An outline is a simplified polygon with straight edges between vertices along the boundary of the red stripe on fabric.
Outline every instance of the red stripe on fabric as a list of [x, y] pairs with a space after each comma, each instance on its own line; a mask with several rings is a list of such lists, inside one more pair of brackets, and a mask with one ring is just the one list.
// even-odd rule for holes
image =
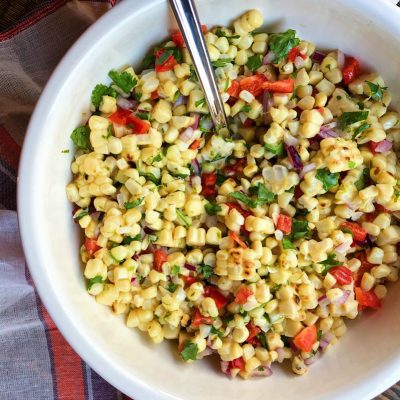
[[17, 171], [21, 151], [21, 147], [15, 142], [11, 136], [5, 129], [0, 126], [0, 157], [5, 163], [11, 167], [16, 171]]
[[8, 40], [17, 34], [31, 26], [57, 9], [68, 2], [70, 0], [54, 0], [52, 3], [40, 10], [39, 10], [30, 17], [23, 21], [13, 28], [1, 34], [0, 35], [0, 41]]
[[61, 399], [85, 400], [85, 386], [82, 361], [80, 358], [69, 345], [56, 327], [53, 321], [44, 306], [42, 304], [42, 312], [50, 333], [51, 346], [54, 362], [55, 376], [57, 391], [57, 397]]

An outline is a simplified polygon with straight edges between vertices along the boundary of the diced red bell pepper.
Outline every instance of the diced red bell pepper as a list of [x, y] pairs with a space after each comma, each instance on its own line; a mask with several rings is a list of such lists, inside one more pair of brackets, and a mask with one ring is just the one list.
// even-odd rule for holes
[[277, 228], [285, 234], [289, 234], [291, 233], [292, 225], [292, 218], [289, 216], [283, 214], [279, 214], [277, 220]]
[[300, 185], [297, 185], [295, 188], [294, 192], [294, 196], [297, 201], [304, 193], [301, 188]]
[[173, 69], [174, 66], [178, 64], [176, 60], [172, 54], [167, 57], [162, 63], [159, 63], [159, 58], [164, 54], [166, 50], [165, 48], [161, 48], [161, 49], [155, 52], [156, 59], [155, 66], [155, 71], [158, 72], [165, 72]]
[[360, 65], [358, 60], [352, 57], [346, 57], [344, 66], [342, 70], [343, 79], [345, 84], [347, 85], [353, 81], [359, 76], [360, 72]]
[[217, 193], [217, 189], [214, 187], [203, 187], [201, 193], [205, 198], [209, 198], [216, 197]]
[[286, 79], [273, 82], [269, 82], [269, 81], [263, 83], [262, 86], [263, 89], [273, 93], [292, 93], [294, 90], [294, 79], [290, 78]]
[[210, 325], [214, 322], [213, 321], [212, 317], [206, 317], [201, 314], [200, 310], [196, 308], [193, 316], [191, 326], [194, 327], [198, 327], [203, 324]]
[[199, 149], [200, 145], [201, 145], [201, 141], [200, 139], [196, 139], [190, 146], [190, 149], [194, 149], [195, 150]]
[[227, 299], [215, 286], [210, 286], [210, 285], [205, 287], [204, 294], [205, 297], [211, 297], [215, 302], [218, 309], [220, 309], [224, 307], [228, 304], [228, 300]]
[[354, 240], [359, 241], [361, 242], [365, 240], [367, 235], [367, 231], [364, 229], [358, 224], [354, 222], [345, 221], [340, 226], [351, 231]]
[[314, 344], [316, 343], [317, 339], [317, 329], [315, 325], [313, 325], [303, 329], [301, 332], [296, 335], [293, 341], [294, 344], [297, 348], [306, 352], [310, 352], [311, 351]]
[[97, 239], [93, 239], [87, 238], [85, 240], [85, 248], [89, 255], [92, 255], [101, 248], [101, 247], [97, 245]]
[[151, 100], [155, 100], [159, 98], [159, 95], [157, 90], [156, 90], [152, 92], [151, 95]]
[[245, 304], [248, 300], [248, 298], [254, 294], [252, 290], [249, 287], [245, 286], [241, 286], [235, 297], [235, 301], [236, 303], [241, 305]]
[[379, 214], [384, 213], [389, 213], [389, 210], [388, 210], [383, 206], [379, 204], [374, 204], [375, 209], [373, 212], [365, 214], [364, 216], [367, 222], [372, 222]]
[[237, 80], [233, 80], [231, 83], [230, 87], [228, 88], [227, 93], [232, 97], [237, 98], [239, 97], [240, 89], [240, 85], [238, 81]]
[[231, 231], [230, 230], [229, 235], [238, 245], [244, 249], [247, 249], [248, 247], [248, 245], [242, 240], [236, 232]]
[[372, 290], [370, 291], [364, 291], [360, 288], [359, 287], [355, 287], [355, 295], [356, 299], [358, 302], [359, 306], [359, 310], [363, 310], [365, 308], [370, 308], [377, 309], [381, 307], [381, 302], [380, 300]]
[[182, 278], [185, 282], [187, 285], [188, 286], [189, 286], [198, 281], [199, 280], [195, 277], [191, 276], [187, 276], [183, 275]]
[[243, 122], [243, 126], [246, 127], [252, 127], [255, 123], [255, 121], [249, 118], [245, 118], [247, 119]]
[[361, 265], [359, 269], [354, 273], [354, 277], [355, 285], [358, 286], [361, 284], [362, 277], [365, 272], [369, 272], [374, 266], [374, 265], [368, 262], [366, 252], [362, 252], [357, 254], [355, 258], [359, 259], [361, 263]]
[[343, 266], [338, 266], [330, 269], [329, 272], [336, 280], [339, 285], [346, 285], [350, 284], [353, 280], [352, 273], [347, 267]]
[[244, 168], [247, 164], [247, 158], [245, 157], [240, 159], [236, 162], [237, 163], [231, 165], [227, 165], [224, 167], [223, 168], [223, 174], [227, 176], [234, 176], [242, 172]]
[[239, 82], [240, 87], [240, 91], [239, 92], [242, 90], [246, 90], [253, 94], [256, 97], [262, 94], [263, 88], [262, 89], [262, 84], [267, 81], [267, 78], [262, 74], [256, 74], [251, 76], [243, 78]]
[[154, 256], [153, 264], [153, 268], [159, 272], [163, 271], [162, 270], [162, 266], [167, 260], [168, 255], [166, 251], [159, 249], [158, 249], [154, 251], [153, 258]]
[[210, 187], [208, 186], [213, 186], [216, 184], [217, 178], [217, 174], [214, 172], [210, 172], [212, 173], [203, 173], [201, 177], [202, 185], [203, 186]]
[[241, 215], [245, 218], [253, 214], [251, 212], [243, 209], [239, 204], [229, 202], [225, 204], [229, 207], [230, 211], [231, 209], [235, 209], [240, 212]]
[[123, 125], [127, 125], [131, 127], [136, 134], [143, 134], [147, 133], [150, 127], [150, 123], [137, 117], [133, 114], [131, 110], [125, 110], [121, 109], [110, 115], [108, 118], [111, 122], [117, 123]]
[[237, 358], [229, 362], [229, 365], [228, 370], [237, 369], [241, 370], [240, 371], [244, 370], [245, 366], [245, 362], [242, 357]]
[[249, 343], [255, 345], [259, 345], [260, 343], [259, 339], [257, 337], [260, 332], [261, 334], [261, 329], [257, 326], [255, 325], [251, 322], [249, 322], [246, 326], [249, 332], [249, 335], [247, 339], [245, 340]]
[[[183, 36], [181, 32], [179, 31], [176, 32], [171, 35], [172, 42], [173, 41], [176, 45], [176, 46], [181, 48], [186, 46], [185, 45], [185, 44]], [[201, 25], [202, 30], [204, 34], [207, 33], [207, 26], [205, 25]]]
[[307, 55], [301, 53], [299, 48], [298, 47], [294, 47], [289, 51], [288, 56], [288, 61], [292, 62], [293, 63], [297, 57], [301, 57], [304, 61], [307, 57]]

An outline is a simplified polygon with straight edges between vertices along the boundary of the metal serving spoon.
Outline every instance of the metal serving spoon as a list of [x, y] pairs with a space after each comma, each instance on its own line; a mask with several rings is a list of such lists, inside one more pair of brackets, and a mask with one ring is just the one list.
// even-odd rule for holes
[[212, 119], [217, 131], [226, 135], [228, 132], [228, 125], [223, 103], [219, 93], [213, 69], [209, 57], [195, 5], [193, 0], [168, 0], [181, 31], [187, 48], [190, 54], [207, 102]]

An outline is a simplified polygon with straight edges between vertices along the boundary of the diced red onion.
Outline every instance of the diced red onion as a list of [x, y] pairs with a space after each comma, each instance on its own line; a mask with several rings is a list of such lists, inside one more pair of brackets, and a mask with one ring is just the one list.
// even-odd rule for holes
[[188, 127], [180, 134], [179, 139], [186, 143], [190, 141], [192, 139], [194, 132], [193, 128], [192, 127]]
[[345, 242], [340, 244], [336, 247], [335, 248], [335, 252], [340, 253], [338, 254], [343, 254], [347, 252], [349, 249], [349, 244]]
[[95, 211], [97, 212], [90, 213], [90, 217], [95, 221], [97, 222], [101, 214], [99, 211]]
[[193, 168], [194, 172], [194, 175], [199, 176], [201, 175], [201, 168], [199, 162], [198, 163], [197, 159], [193, 159], [191, 164]]
[[297, 69], [299, 69], [303, 68], [305, 64], [305, 60], [302, 57], [298, 56], [295, 59], [294, 64]]
[[326, 55], [318, 51], [315, 51], [312, 55], [311, 57], [313, 62], [321, 64]]
[[270, 51], [264, 56], [263, 61], [262, 60], [263, 65], [271, 64], [274, 61], [275, 57], [276, 57], [274, 52]]
[[345, 55], [342, 51], [338, 50], [337, 53], [337, 61], [338, 67], [341, 71], [344, 67], [345, 63]]
[[304, 360], [305, 365], [309, 366], [310, 365], [317, 361], [320, 355], [321, 354], [317, 353], [311, 357], [306, 359], [307, 360]]
[[345, 290], [342, 296], [334, 301], [333, 300], [333, 304], [337, 305], [341, 305], [345, 303], [347, 300], [351, 293], [349, 290]]
[[200, 358], [202, 358], [210, 355], [214, 353], [213, 349], [209, 348], [211, 347], [206, 347], [205, 350], [204, 350], [200, 353], [199, 354]]
[[331, 332], [326, 332], [321, 338], [319, 345], [322, 350], [324, 350], [331, 342], [335, 337]]
[[305, 165], [301, 171], [299, 175], [300, 179], [302, 179], [307, 173], [312, 171], [316, 168], [316, 164], [315, 163], [311, 163], [306, 165]]
[[194, 265], [187, 263], [185, 263], [184, 266], [185, 268], [191, 271], [196, 271], [196, 267]]
[[318, 304], [322, 307], [325, 307], [329, 305], [330, 303], [330, 302], [326, 295], [321, 296], [318, 300]]
[[278, 355], [277, 361], [280, 363], [284, 361], [285, 357], [285, 353], [283, 348], [277, 348], [276, 351]]
[[272, 103], [271, 95], [269, 91], [265, 90], [263, 91], [262, 100], [262, 104], [264, 113], [266, 113], [270, 110]]
[[251, 373], [251, 377], [268, 377], [272, 375], [273, 373], [272, 369], [269, 367], [261, 366], [261, 367], [254, 369]]
[[174, 107], [178, 107], [179, 106], [187, 103], [187, 101], [188, 97], [186, 96], [180, 95], [174, 104]]
[[132, 277], [134, 278], [131, 278], [131, 284], [135, 286], [139, 285], [138, 284], [138, 281], [136, 277]]
[[117, 105], [121, 108], [127, 110], [133, 110], [137, 107], [138, 103], [134, 100], [130, 100], [119, 96], [117, 98]]
[[196, 129], [198, 128], [200, 116], [198, 113], [191, 113], [190, 116], [195, 118], [193, 119], [195, 119], [193, 125], [192, 123], [191, 128], [195, 130]]
[[230, 374], [229, 362], [227, 361], [222, 361], [220, 362], [221, 370], [222, 372], [227, 375], [231, 375]]
[[376, 146], [375, 151], [376, 153], [380, 153], [389, 151], [392, 149], [393, 143], [390, 141], [386, 139], [380, 141], [378, 145]]
[[297, 146], [299, 144], [299, 140], [293, 136], [289, 134], [286, 134], [284, 137], [284, 141], [287, 146]]
[[303, 168], [303, 164], [299, 154], [295, 148], [294, 146], [286, 146], [287, 151], [289, 159], [292, 165], [296, 170], [300, 170]]
[[333, 129], [334, 128], [336, 127], [336, 122], [334, 123], [328, 124], [321, 126], [320, 132], [318, 134], [319, 137], [324, 138], [337, 137], [339, 136], [338, 132]]

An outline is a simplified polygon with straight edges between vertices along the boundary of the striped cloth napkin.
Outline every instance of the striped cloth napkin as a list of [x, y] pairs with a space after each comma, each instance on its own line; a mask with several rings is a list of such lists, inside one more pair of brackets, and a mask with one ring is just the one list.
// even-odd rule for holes
[[[36, 102], [44, 85], [58, 62], [73, 43], [89, 25], [116, 3], [115, 0], [104, 1], [32, 0], [0, 0], [0, 102], [0, 334], [0, 400], [84, 400], [99, 400], [130, 399], [110, 385], [80, 359], [58, 330], [38, 297], [25, 262], [18, 232], [16, 210], [16, 178], [20, 152], [27, 124]], [[400, 386], [396, 385], [377, 398], [381, 400], [400, 400]]]

